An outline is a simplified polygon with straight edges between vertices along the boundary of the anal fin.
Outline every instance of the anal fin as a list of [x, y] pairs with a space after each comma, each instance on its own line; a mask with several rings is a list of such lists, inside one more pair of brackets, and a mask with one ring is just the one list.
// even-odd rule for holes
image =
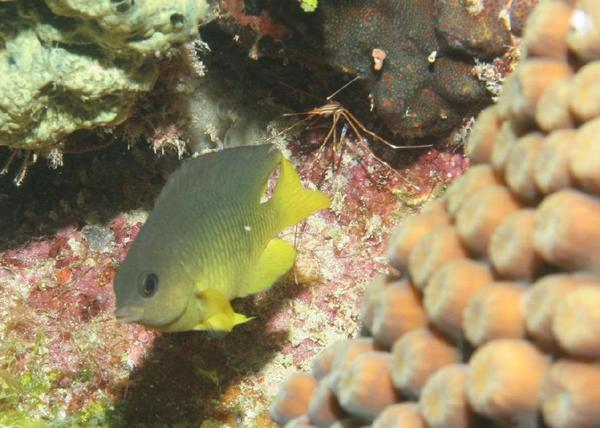
[[296, 252], [294, 248], [288, 243], [280, 239], [275, 238], [270, 241], [261, 255], [255, 268], [251, 273], [246, 287], [240, 291], [240, 297], [242, 297], [262, 291], [268, 288], [292, 268], [295, 260]]

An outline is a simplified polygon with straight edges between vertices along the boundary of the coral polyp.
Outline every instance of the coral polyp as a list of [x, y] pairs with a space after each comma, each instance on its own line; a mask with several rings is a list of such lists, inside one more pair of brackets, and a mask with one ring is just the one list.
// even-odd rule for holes
[[[474, 167], [450, 186], [446, 194], [419, 215], [403, 219], [393, 233], [388, 255], [393, 274], [379, 277], [368, 287], [363, 304], [363, 335], [389, 350], [390, 336], [378, 336], [373, 328], [376, 309], [395, 302], [390, 291], [402, 283], [424, 293], [424, 300], [415, 299], [408, 310], [415, 313], [414, 303], [422, 305], [429, 322], [424, 327], [415, 325], [411, 331], [400, 331], [391, 346], [391, 375], [400, 398], [377, 414], [373, 426], [384, 420], [393, 426], [389, 415], [401, 414], [411, 426], [419, 426], [419, 416], [431, 426], [535, 425], [541, 422], [556, 428], [595, 426], [597, 418], [598, 389], [590, 386], [598, 376], [600, 283], [598, 187], [598, 133], [593, 133], [598, 121], [598, 99], [593, 95], [598, 81], [587, 78], [597, 64], [590, 58], [596, 51], [582, 40], [581, 19], [597, 16], [597, 2], [545, 0], [532, 13], [531, 25], [525, 28], [526, 55], [509, 79], [497, 104], [484, 110], [476, 121], [466, 150]], [[406, 317], [401, 304], [379, 324], [396, 325]], [[484, 2], [438, 2], [448, 7], [453, 4], [471, 5], [474, 14]], [[586, 42], [598, 34], [596, 23], [590, 19]], [[417, 337], [428, 346], [418, 346]], [[336, 344], [333, 353], [344, 345]]]

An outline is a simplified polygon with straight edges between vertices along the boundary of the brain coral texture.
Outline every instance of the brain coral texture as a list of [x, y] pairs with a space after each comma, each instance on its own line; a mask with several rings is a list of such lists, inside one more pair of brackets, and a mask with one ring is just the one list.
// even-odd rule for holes
[[[319, 6], [325, 61], [339, 70], [361, 76], [369, 85], [378, 114], [396, 135], [407, 138], [442, 135], [453, 129], [465, 115], [478, 111], [490, 101], [490, 96], [473, 71], [475, 60], [490, 61], [505, 54], [511, 43], [511, 29], [518, 30], [519, 15], [527, 14], [529, 5], [535, 1], [517, 0], [513, 1], [497, 0], [484, 2], [451, 0], [440, 1], [428, 0], [378, 0], [366, 2], [361, 0], [333, 0], [322, 2]], [[374, 68], [372, 52], [385, 52], [384, 62]]]
[[366, 291], [361, 314], [365, 336], [332, 344], [314, 360], [311, 374], [294, 373], [275, 397], [271, 412], [274, 420], [287, 427], [475, 427], [487, 422], [503, 425], [533, 424], [541, 418], [548, 427], [595, 427], [600, 419], [600, 190], [600, 2], [593, 0], [544, 0], [533, 10], [524, 31], [525, 58], [507, 81], [499, 103], [482, 111], [476, 123], [466, 149], [474, 167], [452, 184], [445, 195], [399, 225], [388, 248], [392, 274], [377, 278]]

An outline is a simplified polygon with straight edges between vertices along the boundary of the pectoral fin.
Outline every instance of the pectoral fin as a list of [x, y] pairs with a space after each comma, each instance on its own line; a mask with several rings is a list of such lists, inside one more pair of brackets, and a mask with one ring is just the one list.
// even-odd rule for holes
[[225, 295], [219, 291], [214, 289], [207, 289], [196, 295], [202, 301], [201, 303], [206, 315], [205, 320], [194, 327], [194, 330], [206, 330], [230, 332], [234, 326], [247, 322], [251, 319], [242, 314], [234, 312], [229, 301]]
[[295, 261], [296, 251], [290, 244], [280, 239], [272, 239], [267, 246], [261, 255], [255, 268], [251, 273], [248, 283], [241, 292], [240, 297], [246, 296], [252, 294], [265, 290], [276, 282], [280, 278], [291, 269]]

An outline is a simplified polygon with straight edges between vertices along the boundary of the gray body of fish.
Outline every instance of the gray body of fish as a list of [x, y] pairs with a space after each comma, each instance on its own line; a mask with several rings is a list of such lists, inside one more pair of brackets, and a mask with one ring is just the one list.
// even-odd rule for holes
[[[138, 239], [141, 246], [145, 244], [144, 234], [149, 235], [150, 245], [163, 247], [169, 251], [169, 258], [175, 255], [173, 262], [180, 266], [197, 285], [195, 289], [213, 288], [223, 292], [229, 299], [240, 296], [243, 288], [245, 277], [268, 243], [276, 234], [276, 212], [268, 209], [260, 202], [267, 181], [279, 161], [280, 153], [264, 146], [239, 147], [234, 150], [225, 150], [189, 161], [189, 165], [184, 165], [158, 199], [154, 210]], [[203, 165], [194, 165], [199, 159]]]

